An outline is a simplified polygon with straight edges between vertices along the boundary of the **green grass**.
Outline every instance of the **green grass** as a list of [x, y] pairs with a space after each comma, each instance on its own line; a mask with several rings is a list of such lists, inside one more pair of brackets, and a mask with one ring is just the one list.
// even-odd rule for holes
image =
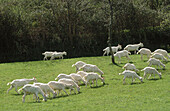
[[[126, 79], [126, 83], [124, 86], [122, 80], [124, 75], [119, 75], [117, 74], [123, 71], [122, 66], [128, 61], [124, 58], [122, 59], [122, 63], [118, 66], [111, 64], [111, 58], [107, 56], [102, 57], [86, 57], [69, 59], [49, 61], [42, 61], [24, 62], [8, 63], [0, 64], [0, 110], [1, 111], [19, 110], [24, 111], [36, 110], [53, 111], [51, 110], [62, 111], [108, 111], [118, 110], [125, 111], [140, 111], [138, 110], [147, 111], [170, 111], [170, 62], [166, 63], [166, 70], [159, 70], [162, 74], [163, 79], [159, 79], [158, 75], [156, 75], [156, 79], [153, 79], [153, 76], [151, 76], [150, 80], [144, 80], [144, 83], [141, 83], [137, 78], [133, 85], [131, 83], [131, 79], [129, 78]], [[40, 95], [41, 102], [37, 103], [33, 100], [33, 96], [31, 95], [26, 96], [25, 103], [22, 103], [22, 94], [18, 95], [13, 88], [7, 95], [6, 92], [9, 86], [5, 85], [15, 79], [26, 78], [31, 78], [35, 76], [39, 82], [43, 82], [46, 83], [50, 81], [55, 79], [58, 74], [63, 73], [69, 74], [75, 72], [75, 68], [71, 67], [74, 62], [80, 61], [80, 60], [91, 64], [95, 64], [105, 73], [104, 76], [106, 84], [104, 87], [99, 79], [98, 83], [99, 87], [89, 87], [81, 86], [81, 93], [75, 95], [75, 94], [67, 96], [61, 96], [54, 99], [51, 98], [47, 100], [47, 102], [42, 101], [42, 96]], [[146, 59], [145, 57], [145, 61], [141, 61], [139, 55], [131, 55], [132, 61], [136, 66], [140, 70], [147, 66]], [[139, 72], [139, 75], [143, 77], [143, 72]], [[66, 94], [63, 92], [64, 95]]]

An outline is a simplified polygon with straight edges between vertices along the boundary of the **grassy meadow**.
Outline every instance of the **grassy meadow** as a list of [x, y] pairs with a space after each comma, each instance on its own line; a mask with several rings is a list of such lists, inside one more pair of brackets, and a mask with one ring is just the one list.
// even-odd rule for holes
[[[162, 79], [159, 79], [159, 76], [157, 74], [155, 80], [153, 74], [149, 80], [144, 80], [144, 83], [141, 83], [137, 78], [133, 85], [131, 82], [131, 78], [126, 78], [126, 83], [127, 84], [123, 85], [123, 75], [119, 75], [117, 74], [123, 71], [122, 66], [128, 61], [124, 58], [122, 58], [122, 63], [117, 66], [112, 64], [109, 56], [101, 56], [97, 57], [86, 57], [66, 59], [61, 60], [45, 61], [16, 62], [14, 63], [1, 63], [0, 66], [0, 104], [0, 111], [8, 111], [12, 110], [23, 111], [29, 111], [31, 110], [36, 111], [40, 110], [45, 111], [53, 111], [51, 110], [60, 111], [119, 111], [170, 111], [170, 62], [166, 63], [166, 70], [157, 69], [162, 73]], [[90, 87], [89, 84], [87, 88], [83, 85], [81, 85], [81, 93], [77, 94], [73, 93], [67, 97], [63, 91], [61, 92], [65, 95], [61, 95], [53, 99], [50, 97], [46, 102], [42, 101], [42, 97], [40, 94], [40, 102], [35, 102], [35, 98], [33, 101], [33, 95], [27, 95], [24, 103], [22, 103], [22, 94], [18, 95], [13, 88], [7, 95], [6, 93], [7, 89], [11, 86], [7, 86], [7, 83], [15, 79], [27, 78], [31, 78], [36, 77], [37, 81], [40, 82], [46, 83], [54, 80], [57, 75], [61, 73], [69, 74], [75, 72], [75, 68], [71, 65], [78, 61], [83, 61], [87, 63], [94, 64], [96, 65], [105, 73], [104, 76], [106, 84], [105, 83], [104, 87], [100, 80], [98, 80], [98, 87]], [[149, 64], [146, 63], [147, 59], [144, 56], [145, 61], [141, 61], [139, 55], [131, 55], [132, 63], [136, 65], [137, 69], [141, 70]], [[139, 71], [138, 74], [143, 77], [143, 72]], [[70, 92], [67, 90], [68, 94]], [[117, 58], [114, 59], [117, 61]]]

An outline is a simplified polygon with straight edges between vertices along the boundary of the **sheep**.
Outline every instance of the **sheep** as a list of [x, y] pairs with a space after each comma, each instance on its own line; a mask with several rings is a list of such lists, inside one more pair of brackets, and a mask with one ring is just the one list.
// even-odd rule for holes
[[63, 79], [61, 79], [57, 82], [62, 82], [66, 84], [71, 84], [75, 87], [77, 88], [78, 94], [80, 92], [80, 88], [77, 83], [76, 83], [71, 79], [61, 78]]
[[72, 79], [74, 82], [78, 83], [74, 78], [73, 79], [71, 75], [63, 74], [59, 74], [55, 79], [55, 80], [59, 79], [58, 80], [63, 78]]
[[20, 89], [18, 91], [19, 93], [22, 89], [23, 90], [24, 94], [22, 98], [22, 101], [25, 102], [25, 98], [27, 94], [34, 94], [36, 97], [36, 102], [38, 97], [38, 101], [39, 103], [39, 98], [38, 94], [41, 94], [43, 96], [45, 103], [47, 101], [46, 96], [45, 94], [39, 86], [36, 86], [31, 84], [27, 84]]
[[85, 62], [79, 61], [72, 65], [73, 68], [75, 65], [76, 69], [76, 73], [79, 69], [79, 68], [86, 64]]
[[152, 58], [160, 59], [166, 61], [167, 62], [168, 61], [162, 54], [158, 53], [154, 53], [151, 57]]
[[[86, 83], [86, 88], [87, 86], [88, 82], [91, 87], [90, 80], [92, 80], [92, 81], [96, 80], [96, 86], [98, 86], [97, 81], [99, 79], [103, 82], [103, 86], [105, 83], [104, 78], [99, 75], [96, 73], [90, 72], [92, 73], [89, 73], [82, 78], [86, 81], [85, 85]], [[94, 82], [93, 85], [94, 87]]]
[[50, 60], [54, 60], [56, 58], [60, 58], [58, 59], [62, 58], [63, 60], [63, 55], [67, 55], [67, 52], [63, 51], [65, 52], [59, 52], [53, 53], [50, 59]]
[[38, 86], [46, 93], [44, 94], [48, 94], [49, 93], [50, 95], [50, 91], [53, 95], [53, 99], [54, 98], [56, 97], [56, 93], [55, 92], [48, 84], [42, 83], [35, 83], [32, 85]]
[[79, 71], [76, 73], [82, 77], [82, 78], [89, 73], [83, 71]]
[[136, 69], [135, 65], [134, 64], [126, 63], [123, 67], [122, 69], [129, 70], [133, 70], [137, 72], [138, 71], [140, 70]]
[[82, 81], [85, 85], [85, 82], [81, 76], [78, 74], [72, 73], [70, 75], [73, 79], [74, 77], [74, 80], [78, 81], [76, 82], [81, 82]]
[[78, 70], [83, 69], [83, 71], [88, 72], [96, 72], [100, 73], [101, 77], [104, 73], [95, 65], [90, 64], [87, 64], [83, 65], [83, 66], [79, 68], [80, 69]]
[[134, 51], [135, 55], [136, 53], [136, 49], [138, 52], [139, 47], [143, 47], [144, 46], [143, 43], [140, 42], [139, 44], [130, 44], [125, 47], [124, 50], [126, 50], [130, 52], [130, 51]]
[[66, 84], [62, 82], [53, 81], [50, 81], [49, 83], [48, 81], [48, 85], [54, 90], [58, 90], [59, 91], [58, 96], [59, 96], [60, 91], [63, 90], [66, 94], [67, 96], [68, 94], [65, 89], [67, 88], [70, 89], [70, 93], [71, 95], [71, 90], [73, 90], [75, 94], [75, 92], [72, 84]]
[[136, 72], [128, 70], [126, 70], [121, 73], [118, 74], [120, 75], [124, 75], [123, 82], [123, 84], [125, 84], [125, 80], [127, 76], [129, 78], [132, 77], [132, 82], [133, 84], [133, 79], [138, 78], [142, 83], [143, 81], [142, 77], [138, 76]]
[[[111, 48], [113, 53], [117, 52], [119, 50], [117, 49], [122, 49], [122, 46], [118, 44], [118, 46], [112, 46]], [[103, 52], [103, 57], [106, 53], [108, 57], [108, 54], [109, 56], [110, 51], [109, 47], [105, 47], [107, 48], [103, 49], [104, 53]]]
[[170, 58], [170, 56], [169, 56], [167, 51], [162, 49], [158, 49], [154, 51], [153, 54], [155, 53], [159, 53], [163, 55], [164, 56], [168, 57], [169, 60]]
[[19, 94], [18, 89], [17, 91], [17, 87], [23, 86], [31, 82], [37, 82], [36, 78], [34, 77], [31, 79], [18, 79], [14, 80], [11, 82], [7, 83], [7, 85], [11, 85], [9, 89], [7, 91], [7, 95], [9, 91], [15, 87], [15, 91]]
[[44, 59], [42, 60], [48, 60], [48, 57], [51, 57], [53, 53], [58, 53], [55, 51], [56, 52], [51, 52], [47, 51], [41, 54], [44, 55]]
[[149, 59], [151, 54], [151, 51], [149, 49], [145, 48], [141, 48], [137, 53], [138, 55], [140, 52], [141, 58], [142, 61], [143, 59], [143, 55], [147, 55], [148, 60]]
[[165, 68], [165, 66], [159, 59], [151, 58], [146, 62], [150, 64], [147, 66], [157, 65], [157, 68], [159, 66], [162, 70], [161, 66], [162, 66], [164, 70]]
[[144, 71], [144, 79], [146, 76], [146, 74], [150, 74], [150, 76], [147, 78], [149, 79], [151, 75], [152, 74], [154, 74], [154, 78], [155, 78], [155, 74], [158, 74], [161, 80], [161, 72], [159, 73], [155, 68], [151, 67], [146, 67], [140, 71]]
[[118, 51], [115, 55], [114, 53], [115, 58], [117, 55], [118, 59], [118, 63], [121, 63], [121, 57], [125, 56], [128, 60], [129, 63], [130, 58], [128, 54], [132, 54], [126, 50], [121, 50], [123, 51]]

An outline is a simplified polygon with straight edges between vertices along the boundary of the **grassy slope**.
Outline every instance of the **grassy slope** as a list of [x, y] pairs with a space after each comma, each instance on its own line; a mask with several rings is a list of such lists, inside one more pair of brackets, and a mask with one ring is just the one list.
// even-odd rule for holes
[[[126, 85], [123, 85], [122, 78], [123, 80], [123, 75], [119, 76], [118, 73], [124, 70], [120, 68], [128, 61], [125, 59], [122, 60], [123, 63], [118, 66], [112, 65], [109, 57], [104, 57], [88, 57], [69, 59], [50, 61], [44, 61], [22, 62], [0, 64], [0, 94], [1, 92], [0, 99], [0, 111], [19, 110], [49, 110], [66, 111], [79, 110], [84, 111], [91, 110], [95, 111], [112, 110], [146, 110], [153, 111], [151, 110], [164, 111], [170, 111], [170, 63], [166, 63], [166, 70], [161, 70], [163, 79], [159, 79], [157, 74], [155, 81], [151, 75], [151, 80], [145, 80], [142, 85], [139, 80], [135, 80], [135, 84], [131, 85], [131, 79], [126, 79]], [[6, 92], [9, 87], [6, 84], [14, 79], [21, 78], [31, 78], [35, 76], [39, 82], [48, 82], [52, 80], [60, 73], [65, 73], [67, 74], [75, 72], [75, 68], [70, 67], [72, 64], [80, 60], [91, 64], [95, 64], [106, 74], [104, 75], [106, 84], [107, 85], [103, 86], [99, 79], [98, 84], [101, 86], [92, 88], [83, 86], [81, 86], [81, 93], [75, 95], [73, 94], [69, 96], [61, 96], [54, 99], [50, 98], [47, 102], [42, 101], [42, 96], [40, 96], [41, 102], [37, 104], [31, 95], [26, 96], [26, 101], [23, 105], [22, 100], [22, 95], [17, 95], [13, 88], [7, 95]], [[132, 55], [131, 57], [133, 62], [140, 71], [143, 67], [147, 66], [146, 60], [145, 62], [140, 60], [140, 56], [136, 55]], [[143, 76], [143, 72], [139, 72], [140, 75]]]

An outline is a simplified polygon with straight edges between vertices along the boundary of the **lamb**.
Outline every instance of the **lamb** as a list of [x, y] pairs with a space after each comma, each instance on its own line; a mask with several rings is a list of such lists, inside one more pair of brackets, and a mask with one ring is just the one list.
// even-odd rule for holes
[[138, 76], [136, 72], [128, 70], [126, 70], [121, 73], [118, 74], [120, 75], [124, 75], [123, 82], [123, 84], [125, 84], [125, 80], [127, 76], [129, 78], [132, 77], [132, 82], [133, 84], [133, 79], [138, 78], [142, 83], [143, 81], [142, 77]]
[[162, 54], [158, 53], [154, 53], [151, 57], [152, 58], [160, 59], [166, 61], [167, 62], [168, 61]]
[[116, 57], [118, 57], [118, 63], [121, 63], [121, 57], [125, 56], [128, 60], [129, 63], [130, 58], [128, 54], [132, 54], [126, 50], [121, 50], [123, 51], [119, 51], [115, 54], [113, 55]]
[[[92, 73], [89, 73], [82, 78], [86, 81], [86, 88], [87, 86], [88, 82], [91, 87], [90, 80], [94, 81], [95, 79], [96, 81], [96, 86], [98, 86], [97, 81], [99, 79], [103, 82], [103, 86], [105, 83], [104, 78], [103, 78], [99, 75], [96, 73], [90, 72]], [[93, 85], [94, 87], [94, 84]]]
[[146, 76], [146, 74], [150, 74], [150, 76], [147, 78], [149, 79], [151, 75], [152, 74], [154, 74], [154, 78], [155, 78], [155, 74], [158, 74], [161, 80], [161, 72], [159, 73], [155, 68], [151, 67], [146, 67], [140, 71], [144, 71], [144, 79]]
[[78, 83], [75, 83], [72, 79], [68, 79], [65, 78], [61, 79], [57, 82], [62, 82], [66, 84], [71, 84], [75, 87], [76, 87], [79, 94], [80, 90], [80, 87], [76, 84]]
[[73, 90], [75, 94], [75, 92], [72, 84], [66, 84], [62, 82], [53, 81], [50, 81], [49, 83], [48, 81], [48, 85], [54, 90], [58, 90], [59, 91], [58, 96], [61, 90], [63, 90], [66, 94], [67, 96], [68, 94], [65, 89], [67, 88], [70, 89], [70, 93], [71, 95], [71, 90]]
[[83, 69], [83, 71], [88, 72], [96, 72], [100, 73], [101, 77], [104, 73], [95, 65], [90, 64], [87, 64], [83, 65], [83, 66], [79, 68], [80, 69], [78, 70]]
[[59, 80], [63, 78], [71, 79], [75, 82], [77, 82], [74, 78], [73, 79], [71, 75], [63, 74], [59, 74], [55, 79], [55, 80]]
[[75, 80], [78, 82], [82, 82], [81, 81], [85, 84], [85, 81], [83, 79], [79, 74], [71, 73], [70, 76]]
[[154, 51], [153, 54], [155, 53], [159, 53], [163, 55], [164, 56], [168, 57], [169, 60], [170, 58], [170, 56], [169, 56], [167, 51], [162, 49], [158, 49]]
[[129, 70], [133, 70], [137, 72], [138, 71], [140, 70], [136, 69], [135, 65], [134, 64], [126, 63], [123, 67], [122, 69]]
[[72, 65], [73, 68], [75, 65], [76, 69], [76, 73], [79, 69], [79, 68], [86, 64], [85, 62], [79, 61]]
[[26, 84], [26, 85], [22, 87], [22, 88], [18, 90], [20, 92], [22, 89], [24, 93], [22, 101], [25, 102], [25, 98], [27, 94], [34, 94], [36, 97], [36, 102], [38, 97], [38, 101], [39, 103], [39, 98], [38, 94], [41, 94], [43, 96], [45, 103], [47, 101], [46, 96], [45, 94], [39, 86], [37, 86], [30, 84]]
[[139, 47], [143, 47], [144, 46], [143, 43], [140, 42], [139, 44], [130, 44], [125, 47], [124, 50], [126, 50], [130, 52], [130, 51], [134, 51], [135, 55], [136, 53], [136, 49], [138, 52]]
[[82, 77], [82, 78], [89, 73], [83, 71], [79, 71], [76, 73]]
[[148, 60], [149, 59], [151, 54], [151, 51], [149, 49], [145, 48], [141, 48], [137, 53], [138, 55], [140, 52], [141, 58], [142, 61], [143, 59], [143, 55], [147, 55]]
[[159, 59], [151, 58], [146, 62], [150, 64], [147, 66], [157, 65], [157, 68], [159, 66], [162, 70], [161, 66], [162, 66], [164, 70], [165, 68], [165, 66]]
[[42, 83], [35, 83], [32, 85], [38, 86], [44, 91], [47, 96], [48, 92], [50, 95], [50, 91], [53, 95], [53, 99], [54, 98], [56, 97], [56, 93], [55, 92], [48, 84]]
[[[113, 53], [117, 52], [119, 50], [117, 49], [122, 49], [122, 46], [118, 44], [118, 46], [112, 46], [111, 48]], [[108, 54], [109, 56], [110, 51], [109, 47], [105, 47], [107, 48], [103, 49], [104, 53], [103, 52], [103, 57], [106, 53], [108, 57]]]
[[56, 52], [51, 52], [47, 51], [41, 54], [44, 55], [44, 59], [42, 60], [48, 60], [48, 57], [51, 57], [53, 53], [58, 53], [55, 51]]
[[62, 58], [63, 60], [63, 55], [67, 55], [68, 54], [64, 51], [65, 52], [59, 52], [53, 53], [50, 59], [50, 60], [54, 60], [56, 58], [60, 58], [58, 59]]
[[31, 79], [18, 79], [14, 80], [11, 82], [7, 83], [7, 85], [11, 85], [9, 89], [7, 91], [7, 95], [9, 91], [15, 87], [15, 91], [19, 94], [18, 89], [17, 91], [17, 87], [20, 87], [25, 85], [31, 82], [37, 82], [36, 78], [34, 77]]

